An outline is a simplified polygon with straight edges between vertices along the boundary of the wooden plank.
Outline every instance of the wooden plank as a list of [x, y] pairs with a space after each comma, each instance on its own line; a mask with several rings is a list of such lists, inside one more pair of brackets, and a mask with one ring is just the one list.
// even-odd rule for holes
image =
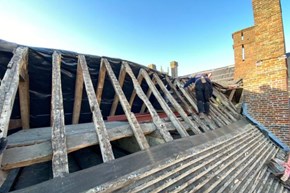
[[[134, 89], [133, 91], [130, 98], [129, 103], [131, 107], [132, 107], [134, 100], [136, 96], [136, 92]], [[143, 77], [139, 71], [139, 73], [137, 79], [138, 81], [138, 83], [140, 86], [143, 80]]]
[[142, 75], [146, 81], [148, 85], [152, 91], [154, 95], [158, 101], [160, 105], [171, 121], [177, 130], [181, 137], [186, 137], [190, 135], [186, 132], [186, 130], [174, 114], [170, 108], [164, 100], [159, 92], [152, 81], [147, 72], [143, 69], [142, 69], [139, 71], [143, 74]]
[[64, 120], [63, 99], [62, 93], [61, 76], [61, 55], [54, 50], [52, 61], [52, 85], [51, 112], [52, 130], [51, 143], [53, 154], [52, 159], [52, 163], [53, 177], [63, 177], [69, 173], [68, 163], [67, 150], [65, 130]]
[[[24, 131], [21, 131], [12, 135], [8, 139], [8, 147], [4, 153], [2, 165], [2, 169], [7, 170], [15, 168], [22, 167], [51, 160], [52, 156], [51, 138], [50, 136], [51, 128], [40, 128], [36, 129], [32, 129]], [[67, 145], [67, 149], [68, 153], [76, 151], [83, 148], [98, 144], [100, 144], [100, 141], [95, 132], [95, 128], [93, 123], [86, 123], [88, 124], [70, 125], [66, 126]], [[112, 128], [108, 129], [109, 140], [113, 141], [129, 137], [134, 136], [133, 130], [132, 130], [130, 125], [127, 123], [122, 124], [118, 123], [117, 126], [111, 126]], [[156, 131], [156, 126], [152, 123], [145, 123], [140, 124], [143, 134], [149, 134]], [[165, 122], [165, 128], [169, 131], [174, 131], [175, 129], [174, 125], [170, 122]], [[188, 128], [188, 124], [182, 121], [183, 127]]]
[[83, 90], [83, 78], [81, 66], [80, 65], [78, 60], [77, 69], [76, 79], [75, 88], [74, 103], [72, 119], [72, 124], [78, 124], [79, 122], [80, 113], [81, 109], [82, 98]]
[[134, 114], [134, 113], [131, 112], [131, 108], [121, 87], [107, 59], [102, 59], [102, 62], [105, 66], [107, 71], [110, 78], [115, 91], [119, 97], [120, 102], [127, 117], [133, 131], [136, 139], [141, 149], [141, 150], [146, 149], [150, 147], [144, 135], [136, 118]]
[[190, 125], [190, 127], [195, 134], [197, 134], [201, 133], [201, 132], [196, 124], [190, 119], [189, 118], [186, 113], [183, 109], [174, 98], [167, 89], [159, 77], [155, 72], [153, 75], [153, 76], [157, 82], [157, 83], [163, 92], [166, 96], [167, 98], [173, 106], [183, 119], [186, 122]]
[[[28, 53], [28, 48], [20, 47], [18, 47], [15, 53], [10, 61], [8, 65], [9, 68], [7, 69], [5, 74], [1, 82], [0, 91], [0, 138], [2, 137], [6, 137], [9, 124], [10, 117], [12, 112], [12, 108], [14, 103], [15, 97], [19, 83], [19, 68], [23, 62], [24, 63], [25, 63], [25, 59]], [[0, 159], [0, 164], [1, 162], [1, 157]]]
[[[119, 98], [117, 94], [115, 94], [111, 109], [110, 114], [110, 116], [115, 115], [116, 110], [119, 102]], [[120, 71], [118, 80], [119, 80], [120, 87], [122, 88], [123, 86], [126, 75], [126, 72], [122, 64]], [[131, 104], [130, 105], [131, 107]]]
[[134, 75], [132, 70], [127, 62], [123, 62], [123, 64], [125, 68], [126, 71], [131, 78], [133, 82], [134, 88], [138, 96], [146, 105], [153, 120], [153, 122], [160, 133], [165, 141], [168, 142], [173, 140], [172, 136], [170, 134], [166, 129], [164, 123], [160, 118], [158, 114], [149, 100], [143, 91], [138, 81]]
[[[178, 87], [179, 89], [185, 97], [191, 106], [191, 108], [192, 106], [197, 113], [198, 111], [198, 109], [196, 104], [193, 99], [189, 94], [183, 87], [181, 84], [180, 80], [176, 79], [175, 78], [175, 83]], [[211, 129], [215, 129], [217, 128], [213, 122], [207, 118], [205, 118], [205, 119], [207, 123]], [[197, 116], [194, 115], [196, 114], [192, 114], [194, 119], [197, 120], [198, 120]]]
[[106, 69], [101, 61], [100, 66], [98, 80], [98, 84], [96, 90], [96, 96], [98, 104], [101, 105], [101, 101], [104, 85], [104, 83], [106, 75]]
[[[97, 135], [100, 142], [100, 147], [102, 155], [103, 161], [107, 162], [114, 159], [114, 156], [107, 131], [104, 122], [99, 105], [98, 101], [93, 89], [93, 85], [91, 79], [87, 65], [86, 60], [84, 55], [79, 55], [79, 57], [78, 58], [82, 69], [85, 86], [90, 106], [93, 115], [93, 120]], [[105, 74], [100, 75], [104, 77], [105, 77]]]
[[187, 109], [186, 109], [191, 115], [198, 124], [204, 131], [209, 130], [211, 129], [203, 123], [198, 116], [195, 115], [195, 112], [194, 112], [189, 104], [181, 95], [177, 90], [175, 85], [173, 85], [168, 76], [166, 76], [166, 80], [168, 84], [177, 96], [180, 99], [182, 103]]
[[30, 128], [30, 104], [29, 85], [28, 64], [28, 54], [27, 54], [24, 59], [24, 61], [20, 66], [20, 73], [19, 92], [20, 111], [21, 116], [22, 126], [23, 129], [27, 129]]

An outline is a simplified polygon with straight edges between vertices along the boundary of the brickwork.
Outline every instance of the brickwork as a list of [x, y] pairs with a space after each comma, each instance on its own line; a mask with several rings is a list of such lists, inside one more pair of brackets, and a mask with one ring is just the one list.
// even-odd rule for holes
[[[252, 0], [254, 15], [254, 19], [255, 23], [254, 27], [249, 28], [234, 33], [233, 35], [235, 59], [235, 79], [243, 78], [244, 82], [245, 98], [245, 102], [249, 104], [249, 112], [253, 117], [264, 125], [290, 146], [289, 125], [289, 106], [288, 83], [288, 73], [285, 56], [285, 48], [283, 27], [281, 11], [280, 0]], [[243, 57], [242, 47], [244, 47], [244, 55]], [[240, 37], [242, 33], [243, 38]]]
[[172, 61], [171, 63], [170, 61], [171, 75], [173, 78], [179, 77], [178, 76], [178, 62], [174, 61]]

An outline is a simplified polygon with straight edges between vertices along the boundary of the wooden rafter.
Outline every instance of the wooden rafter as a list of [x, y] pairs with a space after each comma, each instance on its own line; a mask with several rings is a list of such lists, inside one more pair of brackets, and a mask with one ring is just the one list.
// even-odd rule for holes
[[12, 112], [12, 108], [14, 103], [15, 97], [19, 83], [19, 69], [26, 60], [28, 52], [28, 48], [20, 47], [18, 47], [15, 52], [7, 67], [8, 67], [4, 76], [1, 82], [0, 91], [0, 137], [6, 137], [9, 124], [10, 117]]
[[[134, 100], [136, 96], [136, 90], [133, 89], [129, 102], [130, 106], [132, 107]], [[138, 82], [138, 83], [140, 86], [143, 80], [143, 77], [140, 73], [140, 71], [137, 78]]]
[[181, 101], [183, 105], [187, 108], [187, 110], [195, 121], [199, 124], [202, 129], [206, 131], [207, 130], [209, 130], [208, 126], [203, 123], [198, 116], [197, 117], [194, 111], [193, 111], [191, 107], [188, 103], [181, 95], [177, 90], [175, 85], [173, 85], [168, 76], [166, 76], [166, 80], [168, 84], [177, 96]]
[[142, 75], [146, 81], [148, 85], [152, 91], [154, 95], [158, 101], [160, 105], [171, 121], [176, 128], [179, 134], [183, 137], [189, 136], [189, 135], [184, 127], [177, 118], [171, 110], [170, 108], [164, 100], [159, 92], [152, 81], [147, 72], [143, 69], [142, 69], [139, 71], [143, 74]]
[[[119, 102], [119, 98], [117, 94], [115, 94], [111, 109], [110, 114], [110, 116], [115, 115], [116, 110]], [[122, 64], [119, 75], [119, 80], [118, 78], [120, 86], [122, 89], [126, 75], [126, 70], [125, 72], [124, 68]]]
[[78, 124], [79, 122], [81, 107], [82, 100], [83, 86], [83, 78], [81, 66], [80, 65], [78, 60], [77, 71], [75, 87], [74, 103], [73, 112], [72, 120], [72, 124]]
[[159, 77], [155, 72], [153, 75], [153, 76], [157, 82], [157, 83], [161, 89], [175, 109], [180, 115], [186, 123], [187, 122], [190, 126], [190, 127], [195, 134], [197, 134], [201, 133], [201, 132], [196, 124], [190, 119], [189, 118], [186, 113], [183, 109], [174, 98], [167, 89]]
[[19, 91], [19, 96], [20, 108], [22, 127], [23, 129], [27, 129], [30, 128], [30, 104], [29, 85], [28, 64], [28, 54], [27, 54], [24, 59], [24, 61], [20, 66], [20, 72]]
[[124, 66], [126, 71], [131, 78], [132, 79], [135, 91], [138, 96], [146, 105], [151, 115], [153, 122], [165, 141], [168, 142], [173, 140], [172, 136], [170, 134], [166, 129], [164, 123], [160, 118], [158, 114], [149, 100], [143, 91], [138, 81], [134, 75], [132, 70], [128, 63], [127, 62], [123, 62], [123, 66]]
[[[149, 100], [150, 98], [150, 97], [152, 94], [152, 90], [149, 88], [146, 94], [146, 96]], [[140, 113], [144, 113], [146, 109], [146, 107], [145, 103], [143, 103], [141, 108]], [[153, 83], [155, 86], [154, 82], [153, 80]]]
[[101, 61], [100, 66], [100, 67], [98, 79], [98, 84], [96, 90], [96, 96], [98, 104], [101, 105], [101, 101], [104, 85], [104, 83], [106, 75], [106, 69]]
[[120, 102], [127, 117], [133, 131], [136, 139], [138, 143], [141, 150], [146, 149], [150, 147], [148, 143], [134, 114], [134, 113], [131, 112], [131, 108], [127, 99], [112, 69], [110, 64], [107, 59], [102, 59], [102, 62], [105, 66], [107, 71], [110, 78], [116, 94], [118, 95]]
[[63, 177], [69, 173], [68, 164], [67, 150], [64, 119], [63, 100], [62, 92], [61, 77], [61, 55], [54, 50], [52, 62], [52, 92], [51, 107], [52, 135], [52, 148], [53, 152], [52, 161], [53, 177]]
[[[86, 60], [84, 55], [79, 55], [78, 59], [82, 69], [84, 82], [92, 114], [93, 118], [93, 120], [97, 135], [100, 143], [100, 147], [102, 155], [103, 161], [106, 162], [114, 159], [114, 156], [107, 131], [105, 125], [101, 112], [97, 98], [95, 94], [93, 86], [89, 72], [87, 65]], [[105, 76], [105, 74], [102, 75]]]

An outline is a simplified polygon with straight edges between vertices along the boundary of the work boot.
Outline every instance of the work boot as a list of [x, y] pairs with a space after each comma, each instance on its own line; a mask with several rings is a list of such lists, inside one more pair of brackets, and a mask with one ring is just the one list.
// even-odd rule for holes
[[201, 119], [205, 119], [205, 117], [204, 113], [199, 113], [200, 120]]

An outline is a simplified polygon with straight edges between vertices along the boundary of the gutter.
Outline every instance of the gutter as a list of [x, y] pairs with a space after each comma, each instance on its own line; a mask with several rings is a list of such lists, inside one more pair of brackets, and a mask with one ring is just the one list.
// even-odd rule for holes
[[248, 112], [247, 108], [247, 104], [245, 103], [243, 103], [242, 106], [242, 114], [254, 125], [259, 128], [261, 132], [262, 132], [267, 136], [276, 144], [285, 151], [288, 152], [290, 151], [290, 150], [289, 146], [284, 143], [275, 135], [270, 131], [263, 125], [252, 117]]

